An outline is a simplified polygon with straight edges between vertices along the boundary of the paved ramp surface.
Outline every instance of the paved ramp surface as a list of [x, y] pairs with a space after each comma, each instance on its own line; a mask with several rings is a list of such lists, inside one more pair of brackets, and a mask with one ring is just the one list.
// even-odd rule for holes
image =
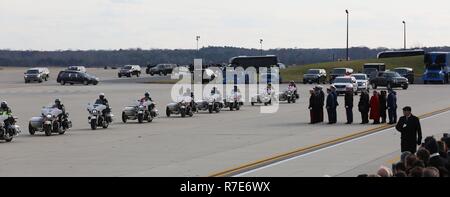
[[[164, 117], [165, 105], [169, 103], [171, 85], [165, 85], [138, 83], [129, 79], [116, 79], [116, 71], [97, 69], [89, 69], [104, 80], [97, 86], [61, 86], [52, 80], [41, 84], [23, 84], [23, 70], [17, 69], [0, 70], [0, 99], [8, 101], [15, 115], [19, 117], [18, 122], [24, 132], [11, 143], [0, 142], [0, 176], [188, 176], [207, 176], [227, 169], [282, 153], [328, 141], [357, 132], [377, 127], [372, 125], [345, 125], [343, 98], [339, 98], [341, 105], [338, 112], [339, 124], [331, 126], [325, 124], [309, 125], [309, 113], [307, 108], [309, 85], [299, 85], [301, 98], [297, 104], [281, 104], [279, 112], [275, 114], [259, 114], [259, 107], [244, 106], [240, 112], [232, 112], [225, 110], [218, 114], [199, 113], [192, 118]], [[373, 171], [372, 161], [385, 156], [399, 150], [399, 135], [394, 135], [392, 130], [356, 142], [337, 147], [314, 155], [307, 160], [277, 166], [247, 176], [321, 176], [326, 174], [334, 176], [354, 176], [360, 171]], [[39, 115], [41, 107], [52, 102], [56, 98], [62, 99], [75, 127], [64, 135], [47, 137], [40, 133], [35, 136], [30, 136], [27, 131], [28, 119]], [[450, 106], [450, 87], [442, 85], [413, 85], [408, 91], [399, 90], [399, 106], [412, 105], [416, 114], [421, 114], [445, 108]], [[146, 90], [150, 91], [162, 116], [151, 123], [139, 124], [132, 121], [126, 124], [119, 122], [121, 109], [134, 100], [141, 97]], [[116, 116], [115, 123], [108, 129], [90, 130], [87, 120], [86, 104], [96, 99], [99, 92], [105, 92]], [[424, 136], [443, 132], [448, 126], [449, 114], [443, 114], [425, 121]], [[356, 113], [355, 120], [359, 122], [360, 116]], [[349, 158], [350, 153], [358, 156]]]

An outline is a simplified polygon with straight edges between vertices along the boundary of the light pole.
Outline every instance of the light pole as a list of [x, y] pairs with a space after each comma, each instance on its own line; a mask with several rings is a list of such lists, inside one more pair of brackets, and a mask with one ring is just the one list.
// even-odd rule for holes
[[347, 18], [347, 29], [346, 44], [346, 60], [349, 61], [349, 10], [345, 10]]
[[406, 25], [406, 21], [401, 22], [403, 23], [404, 27], [404, 50], [408, 49], [407, 48], [407, 40]]
[[261, 51], [261, 56], [263, 56], [263, 39], [260, 39]]
[[199, 51], [199, 44], [200, 36], [196, 36], [197, 46], [197, 54]]

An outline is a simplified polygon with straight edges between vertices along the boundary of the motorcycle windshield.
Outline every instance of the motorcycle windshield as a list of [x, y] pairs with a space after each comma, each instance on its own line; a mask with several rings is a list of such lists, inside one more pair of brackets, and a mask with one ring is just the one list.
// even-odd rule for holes
[[142, 102], [139, 100], [132, 103], [134, 104], [132, 106], [138, 107], [141, 106], [148, 106], [149, 104], [149, 102], [147, 101], [142, 101]]
[[50, 105], [45, 107], [41, 110], [41, 114], [45, 115], [49, 115], [56, 116], [60, 115], [63, 112], [60, 109], [56, 108], [54, 108], [54, 107]]
[[107, 107], [105, 105], [94, 102], [94, 104], [88, 104], [88, 109], [91, 110], [95, 109], [100, 111], [106, 109]]
[[177, 102], [183, 102], [181, 101], [187, 102], [191, 102], [192, 100], [193, 99], [189, 96], [182, 96], [177, 98]]

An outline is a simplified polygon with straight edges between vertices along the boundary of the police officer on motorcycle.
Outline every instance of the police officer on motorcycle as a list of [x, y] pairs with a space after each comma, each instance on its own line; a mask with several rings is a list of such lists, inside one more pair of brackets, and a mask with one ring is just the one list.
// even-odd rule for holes
[[65, 106], [62, 104], [60, 99], [55, 99], [55, 102], [53, 106], [51, 107], [56, 108], [62, 111], [62, 115], [61, 113], [58, 118], [59, 118], [60, 122], [62, 119], [62, 118], [66, 116]]
[[106, 107], [106, 108], [102, 113], [105, 115], [110, 113], [111, 112], [108, 100], [105, 98], [105, 94], [104, 93], [101, 93], [100, 92], [99, 97], [96, 101], [95, 103], [98, 104], [105, 105]]
[[298, 100], [299, 97], [299, 93], [298, 95], [297, 87], [295, 83], [295, 81], [290, 81], [289, 87], [291, 88], [295, 88], [294, 94]]
[[14, 124], [14, 118], [11, 117], [12, 113], [11, 109], [9, 108], [7, 103], [6, 101], [2, 101], [0, 105], [0, 115], [4, 115], [9, 116], [8, 118], [4, 120], [5, 126], [6, 127], [11, 126], [9, 125]]
[[144, 97], [140, 99], [141, 104], [143, 102], [150, 102], [148, 101], [152, 102], [152, 104], [148, 106], [148, 110], [151, 111], [155, 106], [151, 97], [150, 98], [150, 93], [148, 92], [147, 91], [144, 95]]
[[150, 94], [151, 93], [147, 92], [143, 95], [145, 96], [141, 99], [141, 102], [148, 101], [153, 101], [151, 97], [150, 98]]

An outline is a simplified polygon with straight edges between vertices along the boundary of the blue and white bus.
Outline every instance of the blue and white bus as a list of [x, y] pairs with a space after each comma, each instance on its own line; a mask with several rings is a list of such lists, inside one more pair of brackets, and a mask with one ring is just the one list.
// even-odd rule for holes
[[425, 72], [423, 76], [423, 80], [425, 84], [438, 82], [444, 84], [449, 83], [450, 62], [450, 52], [430, 52], [425, 54], [424, 62], [425, 64]]

